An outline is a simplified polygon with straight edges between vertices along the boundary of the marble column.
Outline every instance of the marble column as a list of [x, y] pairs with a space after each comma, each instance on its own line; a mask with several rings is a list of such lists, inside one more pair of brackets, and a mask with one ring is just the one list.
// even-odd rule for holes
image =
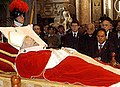
[[91, 19], [91, 3], [90, 5], [91, 1], [92, 0], [76, 0], [76, 15], [77, 19], [80, 23], [81, 24], [85, 24], [90, 23]]

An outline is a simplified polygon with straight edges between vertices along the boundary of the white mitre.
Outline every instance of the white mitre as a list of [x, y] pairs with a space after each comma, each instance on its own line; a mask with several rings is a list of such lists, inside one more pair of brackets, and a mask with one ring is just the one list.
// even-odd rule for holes
[[[33, 39], [35, 41], [32, 41], [37, 43], [36, 47], [37, 46], [44, 48], [48, 46], [47, 45], [33, 30], [33, 26], [31, 25], [27, 25], [29, 26], [19, 27], [0, 27], [0, 30], [5, 36], [8, 40], [8, 43], [12, 45], [14, 47], [19, 50], [21, 49], [21, 46], [22, 48], [24, 44], [22, 43], [27, 43], [25, 41], [27, 36], [28, 37], [29, 37]], [[27, 42], [28, 44], [32, 42]]]

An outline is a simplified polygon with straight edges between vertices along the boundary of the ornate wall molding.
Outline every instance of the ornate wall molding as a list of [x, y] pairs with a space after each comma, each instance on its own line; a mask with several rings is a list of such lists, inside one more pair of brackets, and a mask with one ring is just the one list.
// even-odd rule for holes
[[96, 21], [97, 20], [102, 16], [103, 12], [102, 13], [103, 8], [102, 10], [103, 6], [102, 5], [102, 0], [92, 0], [91, 6], [93, 7], [91, 7], [92, 11], [91, 10], [92, 14], [91, 17], [92, 15], [92, 21]]
[[113, 12], [113, 16], [114, 20], [120, 20], [120, 15], [119, 4], [119, 0], [114, 0], [114, 5]]
[[56, 0], [37, 0], [38, 14], [40, 14], [42, 18], [55, 18], [56, 16], [60, 16], [59, 15], [58, 11], [66, 5], [67, 7], [70, 3], [71, 5], [70, 0], [58, 0], [60, 1]]

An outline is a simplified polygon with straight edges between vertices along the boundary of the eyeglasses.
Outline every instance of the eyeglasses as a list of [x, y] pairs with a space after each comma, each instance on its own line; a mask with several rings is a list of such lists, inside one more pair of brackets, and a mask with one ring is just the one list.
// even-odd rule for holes
[[113, 25], [107, 24], [102, 24], [102, 26], [111, 26]]

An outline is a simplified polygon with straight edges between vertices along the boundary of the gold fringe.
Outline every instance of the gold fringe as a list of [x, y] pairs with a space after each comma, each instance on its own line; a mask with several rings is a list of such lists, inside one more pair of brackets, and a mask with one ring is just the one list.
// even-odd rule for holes
[[9, 61], [2, 58], [0, 58], [0, 61], [4, 62], [8, 64], [15, 70], [14, 64]]
[[12, 57], [16, 57], [18, 55], [16, 54], [12, 54], [3, 50], [0, 49], [0, 53], [2, 53], [8, 56]]
[[5, 71], [0, 70], [0, 73]]

